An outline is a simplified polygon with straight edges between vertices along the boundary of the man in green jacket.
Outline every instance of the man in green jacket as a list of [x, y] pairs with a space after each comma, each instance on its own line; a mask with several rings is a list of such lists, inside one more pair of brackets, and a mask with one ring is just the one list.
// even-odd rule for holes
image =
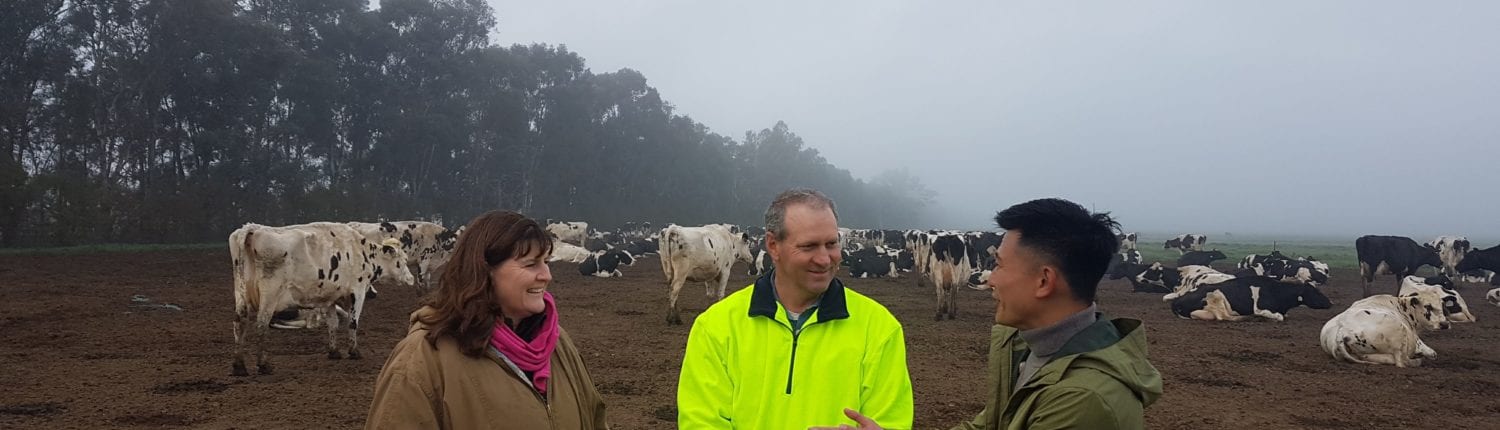
[[1114, 233], [1119, 225], [1105, 213], [1093, 214], [1075, 203], [1059, 199], [1041, 199], [1018, 204], [996, 214], [995, 221], [1006, 232], [996, 255], [996, 266], [987, 283], [997, 303], [989, 356], [989, 391], [985, 409], [971, 421], [958, 425], [954, 429], [1144, 429], [1143, 410], [1163, 394], [1160, 375], [1147, 359], [1145, 329], [1139, 320], [1121, 318], [1109, 320], [1098, 314], [1094, 303], [1097, 286], [1118, 246]]
[[[776, 267], [749, 286], [711, 306], [694, 320], [682, 365], [677, 394], [679, 429], [801, 429], [815, 426], [873, 422], [899, 429], [911, 429], [913, 416], [912, 389], [905, 358], [904, 332], [898, 320], [878, 302], [847, 288], [835, 277], [842, 255], [834, 202], [815, 190], [791, 190], [778, 195], [766, 212], [766, 248]], [[847, 409], [861, 411], [870, 418], [856, 415]]]

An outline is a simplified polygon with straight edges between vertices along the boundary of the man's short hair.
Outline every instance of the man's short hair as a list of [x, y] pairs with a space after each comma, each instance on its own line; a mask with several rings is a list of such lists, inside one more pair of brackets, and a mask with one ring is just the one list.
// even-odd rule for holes
[[836, 206], [833, 201], [821, 192], [812, 189], [802, 188], [794, 188], [782, 192], [774, 198], [764, 215], [765, 230], [767, 235], [772, 235], [778, 240], [784, 240], [786, 236], [784, 221], [787, 207], [794, 204], [800, 204], [807, 205], [814, 209], [821, 209], [826, 208], [831, 210], [837, 220]]
[[1078, 204], [1063, 199], [1047, 198], [1034, 200], [1012, 206], [997, 213], [994, 219], [1000, 229], [1020, 231], [1019, 243], [1032, 251], [1046, 262], [1057, 267], [1067, 281], [1074, 298], [1087, 304], [1095, 300], [1097, 287], [1119, 245], [1114, 234], [1120, 225], [1107, 212], [1092, 213]]

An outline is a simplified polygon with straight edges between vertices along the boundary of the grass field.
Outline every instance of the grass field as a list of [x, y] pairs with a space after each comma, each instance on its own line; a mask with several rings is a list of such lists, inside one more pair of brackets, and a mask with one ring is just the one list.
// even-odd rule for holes
[[226, 243], [200, 243], [198, 244], [101, 244], [58, 247], [28, 248], [0, 248], [0, 255], [66, 255], [122, 252], [127, 253], [175, 250], [206, 250], [226, 247]]
[[[1233, 237], [1219, 242], [1211, 235], [1203, 250], [1217, 249], [1225, 253], [1229, 258], [1215, 264], [1232, 266], [1249, 254], [1268, 254], [1274, 249], [1290, 257], [1305, 257], [1310, 256], [1329, 264], [1330, 268], [1341, 269], [1354, 269], [1358, 267], [1353, 237], [1343, 241], [1336, 239], [1307, 239], [1285, 240], [1249, 237]], [[1141, 234], [1138, 240], [1138, 247], [1145, 263], [1162, 262], [1169, 265], [1174, 265], [1180, 254], [1176, 249], [1162, 249], [1162, 244], [1171, 237], [1164, 235], [1151, 235]]]

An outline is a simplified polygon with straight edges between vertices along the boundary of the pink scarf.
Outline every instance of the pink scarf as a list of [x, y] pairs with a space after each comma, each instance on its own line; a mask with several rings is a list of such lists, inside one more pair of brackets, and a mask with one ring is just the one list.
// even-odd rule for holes
[[492, 333], [490, 344], [523, 371], [532, 375], [532, 384], [538, 392], [545, 395], [550, 374], [550, 359], [557, 343], [559, 331], [558, 317], [553, 297], [550, 293], [544, 293], [544, 321], [531, 341], [524, 340], [501, 320], [497, 320]]

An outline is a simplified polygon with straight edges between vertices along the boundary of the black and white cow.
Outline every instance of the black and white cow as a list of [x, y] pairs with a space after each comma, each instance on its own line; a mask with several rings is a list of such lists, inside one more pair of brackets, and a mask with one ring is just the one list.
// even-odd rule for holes
[[1177, 249], [1181, 253], [1185, 253], [1189, 251], [1201, 250], [1207, 239], [1206, 235], [1198, 234], [1184, 234], [1165, 242], [1163, 249]]
[[[1159, 294], [1172, 292], [1171, 288], [1165, 286], [1143, 281], [1142, 274], [1153, 267], [1152, 265], [1145, 265], [1129, 262], [1123, 262], [1112, 265], [1107, 273], [1107, 278], [1111, 280], [1126, 279], [1133, 285], [1133, 292], [1155, 293]], [[1120, 254], [1116, 254], [1117, 260], [1121, 258]]]
[[624, 250], [634, 256], [653, 255], [657, 254], [659, 249], [658, 240], [654, 237], [642, 239], [636, 239], [625, 242]]
[[1255, 275], [1265, 276], [1280, 280], [1294, 279], [1300, 282], [1317, 286], [1326, 285], [1329, 281], [1329, 275], [1327, 266], [1315, 260], [1301, 259], [1265, 259], [1242, 270], [1251, 272]]
[[1236, 268], [1243, 269], [1251, 268], [1251, 266], [1263, 263], [1269, 260], [1290, 260], [1290, 258], [1277, 251], [1273, 251], [1269, 254], [1249, 254], [1237, 264]]
[[888, 248], [899, 249], [907, 249], [906, 232], [899, 230], [883, 230], [882, 233], [884, 240], [883, 245]]
[[936, 287], [938, 306], [935, 320], [942, 320], [945, 315], [951, 320], [956, 318], [957, 314], [956, 298], [959, 286], [967, 283], [973, 270], [970, 261], [970, 250], [964, 242], [964, 236], [955, 234], [937, 235], [932, 242], [926, 278]]
[[1364, 296], [1370, 296], [1370, 284], [1374, 281], [1376, 274], [1395, 274], [1398, 288], [1403, 278], [1414, 274], [1420, 266], [1426, 265], [1441, 269], [1443, 264], [1435, 248], [1419, 244], [1410, 238], [1398, 236], [1387, 236], [1367, 235], [1357, 239], [1355, 244], [1358, 258]]
[[616, 249], [595, 252], [578, 266], [579, 273], [586, 276], [605, 277], [620, 277], [624, 274], [619, 270], [619, 266], [633, 266], [636, 260], [634, 256], [622, 250]]
[[894, 278], [899, 277], [898, 254], [906, 251], [886, 248], [882, 246], [875, 246], [851, 252], [845, 261], [849, 263], [849, 271], [851, 276], [857, 278], [888, 277]]
[[1428, 290], [1435, 291], [1442, 297], [1441, 308], [1451, 322], [1477, 322], [1476, 318], [1470, 311], [1464, 299], [1456, 290], [1452, 281], [1441, 273], [1437, 276], [1424, 278], [1417, 276], [1409, 276], [1403, 279], [1398, 296], [1421, 290]]
[[1455, 270], [1462, 273], [1478, 270], [1488, 270], [1494, 272], [1500, 272], [1500, 245], [1486, 249], [1469, 251], [1461, 261], [1455, 265]]
[[1327, 309], [1332, 307], [1332, 302], [1312, 285], [1288, 283], [1265, 277], [1254, 276], [1250, 277], [1237, 277], [1223, 282], [1199, 286], [1196, 290], [1183, 295], [1173, 300], [1171, 306], [1173, 313], [1182, 318], [1204, 320], [1243, 321], [1252, 318], [1263, 318], [1282, 322], [1287, 312], [1293, 308], [1304, 305], [1313, 309]]
[[1462, 236], [1439, 236], [1426, 245], [1436, 249], [1443, 264], [1442, 270], [1444, 274], [1450, 277], [1455, 277], [1461, 272], [1456, 270], [1456, 266], [1465, 256], [1470, 251], [1472, 246], [1469, 240]]
[[1138, 233], [1133, 232], [1129, 233], [1124, 233], [1115, 235], [1119, 244], [1119, 248], [1121, 251], [1137, 249]]
[[1197, 265], [1208, 266], [1214, 261], [1227, 259], [1227, 256], [1222, 252], [1215, 249], [1210, 251], [1190, 251], [1185, 253], [1180, 256], [1177, 262], [1179, 266]]
[[[757, 277], [769, 272], [774, 268], [774, 263], [767, 250], [763, 242], [755, 247], [752, 253], [752, 259], [748, 266], [747, 275]], [[846, 255], [844, 262], [849, 258]], [[845, 264], [841, 261], [841, 265]]]

